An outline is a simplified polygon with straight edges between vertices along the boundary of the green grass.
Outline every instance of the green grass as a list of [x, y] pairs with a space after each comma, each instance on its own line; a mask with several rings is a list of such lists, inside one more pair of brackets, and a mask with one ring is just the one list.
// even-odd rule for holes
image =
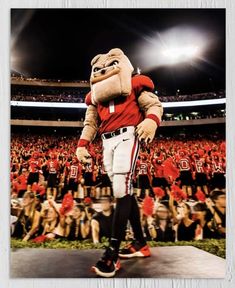
[[[11, 249], [24, 248], [43, 248], [58, 249], [62, 248], [67, 249], [99, 249], [103, 248], [108, 245], [107, 239], [102, 239], [102, 243], [96, 244], [92, 244], [91, 240], [77, 241], [68, 241], [59, 239], [55, 240], [50, 240], [46, 242], [42, 243], [34, 243], [30, 241], [24, 243], [22, 240], [11, 238]], [[149, 241], [148, 243], [150, 247], [173, 246], [193, 246], [218, 256], [224, 258], [226, 257], [226, 253], [225, 246], [226, 246], [225, 239], [210, 239], [206, 240], [189, 241], [171, 242], [161, 242]]]

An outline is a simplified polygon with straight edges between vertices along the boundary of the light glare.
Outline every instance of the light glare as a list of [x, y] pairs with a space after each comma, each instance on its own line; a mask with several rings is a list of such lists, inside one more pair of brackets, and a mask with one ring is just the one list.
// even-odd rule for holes
[[168, 61], [173, 64], [176, 63], [187, 61], [199, 55], [199, 47], [197, 46], [189, 46], [185, 47], [180, 47], [168, 48], [162, 51], [163, 56], [167, 58], [167, 62]]
[[194, 66], [198, 60], [201, 61], [205, 56], [205, 52], [212, 48], [213, 44], [216, 40], [215, 35], [205, 30], [199, 29], [196, 27], [186, 26], [176, 26], [161, 32], [153, 32], [153, 35], [145, 40], [144, 42], [139, 43], [139, 48], [141, 44], [141, 54], [138, 47], [138, 53], [140, 53], [140, 58], [139, 62], [143, 71], [143, 73], [147, 73], [153, 69], [164, 66], [175, 64], [187, 63]]

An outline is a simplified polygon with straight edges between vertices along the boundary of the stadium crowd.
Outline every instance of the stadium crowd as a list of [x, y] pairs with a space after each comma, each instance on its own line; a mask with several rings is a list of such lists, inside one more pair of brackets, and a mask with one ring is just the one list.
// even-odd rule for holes
[[[70, 240], [92, 239], [94, 243], [102, 242], [103, 237], [109, 238], [111, 230], [113, 213], [115, 213], [115, 199], [113, 198], [111, 184], [102, 164], [102, 150], [100, 140], [96, 140], [88, 149], [92, 158], [92, 163], [88, 165], [83, 165], [79, 163], [75, 155], [77, 144], [78, 136], [55, 136], [27, 134], [12, 134], [11, 149], [11, 236], [28, 241], [41, 242], [59, 238]], [[147, 146], [142, 143], [140, 154], [137, 160], [133, 186], [133, 190], [138, 200], [143, 231], [147, 240], [162, 241], [170, 241], [193, 240], [211, 238], [225, 238], [226, 232], [226, 223], [225, 160], [225, 142], [220, 138], [204, 138], [194, 135], [193, 139], [183, 140], [172, 137], [159, 137]], [[124, 240], [132, 240], [133, 234], [128, 223]]]
[[13, 85], [11, 88], [11, 100], [14, 101], [30, 101], [49, 102], [53, 102], [76, 103], [83, 103], [84, 101], [84, 96], [89, 90], [88, 88], [76, 87], [56, 87], [42, 86], [44, 87], [36, 86], [28, 86], [20, 85], [20, 87]]
[[[58, 90], [56, 96], [55, 93], [56, 89], [53, 87], [47, 87], [47, 91], [40, 91], [40, 88], [34, 89], [31, 91], [25, 91], [21, 89], [21, 88], [17, 90], [12, 92], [11, 101], [28, 101], [51, 102], [57, 102], [78, 103], [84, 103], [85, 94], [84, 89], [80, 91], [71, 89], [70, 91], [66, 91]], [[158, 95], [161, 102], [169, 102], [190, 101], [201, 100], [216, 99], [225, 98], [224, 90], [216, 93], [212, 92], [188, 95], [180, 95], [164, 96]]]
[[225, 91], [221, 91], [223, 90], [216, 92], [201, 93], [188, 95], [183, 95], [179, 94], [170, 96], [161, 96], [160, 94], [159, 98], [161, 102], [169, 102], [188, 101], [203, 100], [214, 99], [218, 99], [225, 98]]
[[12, 70], [11, 71], [11, 80], [21, 81], [32, 82], [36, 81], [44, 83], [53, 83], [57, 82], [58, 83], [63, 82], [67, 82], [85, 84], [89, 83], [89, 81], [85, 80], [72, 80], [50, 79], [48, 78], [46, 79], [34, 77], [27, 77], [22, 74], [19, 73], [19, 72]]

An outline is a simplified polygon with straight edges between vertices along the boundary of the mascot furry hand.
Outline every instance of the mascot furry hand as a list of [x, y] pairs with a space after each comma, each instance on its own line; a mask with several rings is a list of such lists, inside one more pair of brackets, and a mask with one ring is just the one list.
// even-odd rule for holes
[[153, 93], [154, 85], [152, 81], [149, 77], [142, 75], [136, 75], [132, 77], [133, 68], [129, 60], [120, 48], [114, 48], [106, 54], [100, 54], [94, 57], [91, 63], [92, 69], [90, 79], [91, 90], [87, 95], [85, 101], [88, 107], [86, 113], [83, 131], [76, 150], [76, 154], [79, 160], [84, 163], [89, 163], [91, 159], [87, 149], [88, 144], [93, 140], [97, 132], [101, 134], [114, 131], [122, 127], [129, 126], [136, 126], [135, 132], [139, 139], [146, 142], [152, 142], [157, 128], [160, 124], [163, 111], [162, 106], [157, 96]]

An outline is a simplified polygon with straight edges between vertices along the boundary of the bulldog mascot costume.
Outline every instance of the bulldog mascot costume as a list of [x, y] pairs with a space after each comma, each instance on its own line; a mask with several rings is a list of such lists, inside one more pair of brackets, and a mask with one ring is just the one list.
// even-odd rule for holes
[[[153, 93], [154, 85], [149, 77], [141, 75], [136, 75], [132, 77], [133, 69], [132, 65], [126, 55], [119, 48], [114, 48], [106, 54], [100, 54], [94, 57], [91, 63], [92, 68], [90, 79], [91, 90], [86, 96], [85, 102], [88, 107], [86, 113], [83, 130], [78, 145], [76, 152], [78, 159], [83, 163], [88, 163], [92, 160], [88, 150], [88, 145], [95, 137], [97, 133], [101, 136], [103, 145], [103, 160], [104, 166], [112, 183], [113, 192], [116, 199], [116, 205], [112, 228], [112, 236], [110, 240], [110, 245], [106, 249], [102, 257], [91, 269], [98, 275], [104, 277], [112, 277], [120, 268], [120, 258], [145, 257], [150, 256], [150, 251], [144, 238], [141, 226], [139, 209], [136, 198], [133, 194], [132, 179], [139, 150], [139, 145], [140, 141], [151, 142], [154, 138], [157, 127], [160, 125], [163, 108], [157, 96]], [[120, 250], [120, 243], [124, 239], [127, 222], [129, 220], [133, 230], [135, 240], [124, 248]]]

